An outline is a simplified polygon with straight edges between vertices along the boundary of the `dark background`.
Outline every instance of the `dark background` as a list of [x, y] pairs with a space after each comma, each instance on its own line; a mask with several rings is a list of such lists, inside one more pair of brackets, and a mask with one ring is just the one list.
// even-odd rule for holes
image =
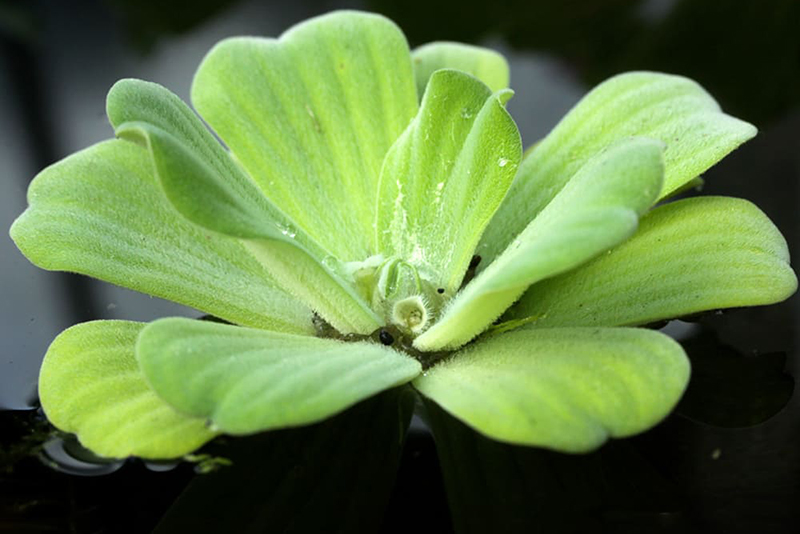
[[[727, 112], [756, 124], [761, 134], [707, 173], [703, 193], [748, 197], [775, 221], [797, 256], [800, 167], [800, 3], [795, 0], [595, 0], [466, 2], [418, 0], [308, 1], [84, 1], [0, 1], [0, 226], [6, 229], [24, 208], [27, 183], [41, 168], [77, 150], [113, 135], [104, 113], [105, 92], [119, 77], [137, 77], [159, 82], [187, 100], [192, 74], [205, 52], [222, 37], [245, 34], [275, 36], [305, 18], [341, 7], [375, 10], [391, 17], [404, 29], [413, 47], [431, 40], [459, 40], [494, 47], [508, 56], [515, 95], [509, 105], [527, 146], [540, 139], [589, 88], [615, 73], [635, 69], [659, 70], [691, 76], [707, 88]], [[461, 532], [629, 532], [800, 533], [800, 401], [793, 387], [800, 365], [797, 349], [798, 297], [779, 305], [703, 317], [697, 323], [673, 322], [667, 330], [683, 341], [694, 363], [693, 383], [674, 416], [642, 437], [611, 443], [592, 455], [578, 457], [502, 446], [481, 438], [435, 410], [429, 413], [442, 453], [439, 463], [429, 431], [416, 418], [402, 454], [385, 464], [400, 463], [397, 481], [381, 471], [379, 459], [356, 454], [373, 433], [342, 435], [323, 425], [300, 434], [280, 433], [240, 448], [273, 451], [238, 464], [286, 464], [291, 471], [253, 476], [257, 469], [228, 476], [230, 487], [244, 488], [247, 498], [230, 488], [212, 507], [233, 533], [261, 524], [247, 516], [271, 509], [260, 521], [284, 522], [270, 532], [302, 532], [302, 523], [286, 518], [317, 515], [331, 519], [321, 531], [335, 531], [334, 497], [306, 498], [333, 473], [308, 466], [337, 464], [340, 479], [362, 470], [361, 486], [384, 488], [366, 492], [355, 483], [351, 493], [331, 484], [331, 495], [364, 500], [356, 509], [383, 531], [449, 532], [453, 522]], [[38, 367], [49, 342], [65, 327], [98, 317], [149, 320], [167, 315], [197, 315], [191, 310], [84, 278], [36, 269], [18, 252], [6, 234], [0, 240], [0, 410], [0, 532], [149, 532], [194, 474], [190, 465], [167, 468], [130, 461], [104, 477], [73, 476], [52, 470], [29, 454], [44, 428], [36, 416], [35, 384]], [[311, 447], [305, 456], [286, 461], [287, 454], [318, 442], [360, 440], [331, 459], [328, 446]], [[356, 429], [363, 429], [377, 403], [342, 417]], [[190, 500], [177, 513], [202, 517], [207, 508]]]

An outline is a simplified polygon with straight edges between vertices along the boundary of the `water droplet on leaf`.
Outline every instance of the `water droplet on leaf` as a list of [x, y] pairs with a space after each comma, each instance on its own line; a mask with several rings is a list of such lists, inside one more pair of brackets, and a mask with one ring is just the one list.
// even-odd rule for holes
[[336, 270], [337, 260], [334, 256], [328, 255], [330, 256], [325, 256], [322, 260], [321, 264], [329, 270], [334, 271]]
[[281, 234], [290, 238], [294, 238], [296, 235], [296, 230], [292, 227], [288, 225], [279, 223], [276, 225]]

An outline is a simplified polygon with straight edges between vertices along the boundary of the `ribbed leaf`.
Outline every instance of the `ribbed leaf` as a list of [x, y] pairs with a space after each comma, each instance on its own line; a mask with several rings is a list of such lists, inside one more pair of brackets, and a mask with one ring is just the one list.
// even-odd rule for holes
[[416, 113], [417, 105], [410, 54], [404, 36], [392, 22], [380, 16], [353, 12], [337, 12], [304, 22], [286, 32], [280, 39], [236, 38], [222, 41], [206, 56], [195, 77], [191, 98], [198, 110], [219, 135], [265, 194], [302, 229], [341, 261], [361, 261], [372, 255], [377, 184], [381, 165], [388, 150]]
[[344, 343], [336, 340], [276, 333], [221, 324], [170, 317], [151, 323], [142, 333], [137, 344], [137, 359], [149, 383], [158, 394], [177, 410], [190, 415], [210, 419], [217, 429], [232, 434], [247, 434], [265, 430], [302, 425], [319, 421], [379, 392], [412, 379], [420, 372], [420, 364], [410, 357], [379, 344], [367, 342]]
[[480, 432], [496, 440], [517, 444], [543, 447], [566, 452], [586, 452], [598, 447], [609, 437], [625, 437], [647, 430], [664, 418], [678, 401], [688, 382], [689, 364], [680, 346], [668, 337], [654, 331], [624, 328], [604, 329], [580, 328], [526, 329], [486, 338], [430, 369], [414, 382], [415, 387], [452, 414]]
[[559, 194], [516, 239], [508, 249], [459, 293], [437, 323], [415, 340], [414, 346], [421, 350], [454, 349], [464, 344], [484, 330], [508, 308], [531, 284], [572, 269], [621, 242], [635, 231], [639, 215], [651, 206], [661, 188], [663, 170], [660, 142], [635, 137], [616, 143], [588, 162]]
[[684, 77], [648, 72], [632, 72], [613, 77], [586, 95], [546, 138], [536, 145], [520, 167], [520, 172], [503, 204], [485, 233], [478, 253], [489, 261], [500, 253], [538, 212], [542, 210], [587, 160], [611, 142], [627, 136], [643, 136], [661, 140], [666, 146], [664, 154], [665, 174], [661, 197], [666, 196], [702, 173], [756, 133], [755, 127], [721, 112], [715, 100], [695, 82]]
[[153, 175], [151, 159], [146, 150], [128, 141], [112, 140], [96, 145], [72, 155], [41, 172], [32, 183], [28, 192], [29, 207], [12, 226], [11, 235], [19, 248], [35, 264], [46, 269], [78, 272], [132, 289], [187, 305], [235, 323], [295, 333], [313, 333], [310, 311], [279, 288], [259, 263], [235, 240], [206, 231], [184, 219], [169, 203]]
[[381, 173], [376, 231], [378, 251], [389, 257], [398, 256], [414, 265], [436, 285], [451, 295], [457, 291], [483, 230], [500, 203], [515, 174], [522, 152], [518, 130], [503, 106], [511, 92], [493, 95], [488, 87], [473, 77], [455, 70], [442, 70], [432, 76], [419, 113], [388, 154]]
[[[291, 227], [291, 221], [266, 199], [264, 195], [185, 103], [167, 89], [157, 84], [135, 79], [127, 79], [116, 82], [107, 95], [107, 114], [118, 136], [141, 143], [151, 150], [156, 170], [168, 196], [178, 210], [192, 220], [206, 226], [216, 218], [208, 213], [216, 205], [222, 204], [229, 208], [228, 217], [215, 222], [216, 231], [241, 237], [259, 237], [270, 232], [278, 238], [287, 239], [280, 229]], [[186, 174], [193, 177], [179, 182], [175, 174]], [[304, 234], [293, 238], [303, 244]]]
[[455, 42], [434, 42], [420, 46], [412, 51], [412, 57], [418, 94], [421, 99], [431, 76], [436, 70], [448, 68], [459, 70], [470, 74], [481, 80], [494, 92], [507, 88], [509, 84], [509, 67], [504, 57], [493, 50], [481, 47]]
[[[381, 325], [381, 321], [347, 283], [337, 275], [335, 265], [322, 266], [329, 254], [268, 201], [256, 184], [238, 168], [230, 157], [183, 102], [163, 87], [138, 80], [125, 80], [112, 87], [108, 100], [109, 113], [116, 128], [117, 135], [144, 144], [151, 153], [156, 173], [167, 196], [179, 212], [191, 221], [207, 229], [245, 240], [248, 250], [257, 250], [257, 258], [280, 284], [342, 332], [370, 333]], [[291, 258], [292, 269], [285, 269], [287, 256]]]
[[655, 209], [644, 217], [635, 236], [610, 252], [575, 270], [533, 286], [509, 313], [508, 318], [536, 317], [536, 324], [544, 326], [635, 325], [683, 316], [707, 310], [769, 304], [784, 300], [796, 290], [797, 279], [789, 264], [789, 254], [785, 240], [779, 231], [757, 207], [745, 200], [723, 197], [699, 197], [674, 202]]
[[83, 445], [101, 456], [123, 458], [134, 455], [146, 458], [172, 458], [181, 456], [198, 448], [217, 434], [207, 428], [204, 420], [179, 414], [151, 391], [138, 368], [134, 353], [135, 341], [144, 324], [124, 321], [96, 321], [75, 326], [60, 334], [53, 342], [47, 352], [42, 366], [39, 383], [39, 393], [42, 406], [50, 422], [63, 431], [75, 433]]

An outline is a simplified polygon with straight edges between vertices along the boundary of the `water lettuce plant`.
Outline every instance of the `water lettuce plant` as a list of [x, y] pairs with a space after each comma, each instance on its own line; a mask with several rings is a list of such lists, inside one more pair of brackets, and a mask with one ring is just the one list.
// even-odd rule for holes
[[517, 127], [504, 106], [512, 95], [506, 61], [494, 51], [452, 43], [433, 43], [411, 51], [402, 33], [390, 20], [369, 13], [336, 12], [301, 23], [277, 39], [233, 38], [218, 43], [203, 60], [194, 79], [190, 98], [200, 117], [163, 86], [134, 79], [120, 80], [109, 92], [106, 109], [117, 138], [91, 146], [43, 170], [30, 185], [27, 208], [10, 231], [21, 252], [41, 268], [77, 272], [196, 308], [218, 320], [166, 318], [147, 324], [125, 321], [95, 321], [70, 327], [53, 341], [42, 364], [39, 391], [46, 417], [98, 454], [110, 457], [174, 458], [191, 452], [219, 434], [242, 435], [318, 422], [382, 391], [408, 383], [425, 398], [492, 439], [568, 452], [590, 452], [609, 438], [630, 436], [656, 425], [676, 404], [689, 381], [690, 365], [680, 345], [662, 333], [637, 326], [708, 310], [775, 303], [797, 289], [784, 238], [766, 216], [747, 200], [704, 196], [662, 203], [757, 132], [752, 125], [722, 113], [713, 98], [689, 78], [650, 72], [623, 73], [594, 88], [547, 136], [524, 153]]

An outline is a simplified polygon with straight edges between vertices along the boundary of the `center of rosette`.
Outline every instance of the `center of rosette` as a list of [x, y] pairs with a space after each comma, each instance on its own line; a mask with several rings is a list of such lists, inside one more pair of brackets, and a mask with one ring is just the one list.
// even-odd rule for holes
[[[362, 341], [368, 339], [406, 353], [419, 361], [425, 369], [447, 356], [448, 351], [424, 352], [413, 347], [414, 340], [434, 324], [450, 297], [444, 289], [431, 281], [434, 277], [409, 261], [394, 257], [388, 259], [381, 255], [375, 255], [363, 261], [339, 264], [338, 273], [348, 280], [375, 312], [383, 317], [385, 325], [368, 334], [343, 334], [335, 329], [318, 314], [313, 315], [317, 336], [348, 341]], [[333, 260], [327, 263], [334, 264]]]
[[376, 312], [384, 317], [387, 325], [396, 329], [407, 338], [413, 338], [424, 332], [434, 321], [445, 303], [444, 290], [438, 288], [430, 281], [431, 277], [420, 271], [417, 266], [403, 259], [395, 257], [388, 258], [378, 255], [361, 262], [353, 262], [345, 265], [346, 272], [359, 292]]

